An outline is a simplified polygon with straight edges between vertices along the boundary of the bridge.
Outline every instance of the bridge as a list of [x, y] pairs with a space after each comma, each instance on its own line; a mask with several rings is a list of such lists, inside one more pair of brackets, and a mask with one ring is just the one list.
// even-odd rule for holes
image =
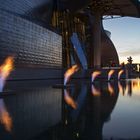
[[[76, 0], [60, 0], [60, 7], [63, 9], [67, 9], [71, 12], [77, 12], [81, 17], [86, 14], [89, 15], [90, 19], [90, 23], [92, 28], [93, 33], [92, 36], [92, 40], [93, 40], [90, 51], [91, 53], [91, 57], [90, 59], [92, 64], [91, 67], [101, 67], [101, 29], [102, 31], [101, 23], [103, 18], [107, 19], [108, 18], [115, 18], [116, 15], [120, 17], [128, 16], [133, 17], [139, 18], [140, 16], [140, 1], [138, 0], [122, 0], [124, 1], [118, 0], [84, 0], [81, 2], [80, 0], [74, 1]], [[94, 19], [94, 23], [93, 21]]]

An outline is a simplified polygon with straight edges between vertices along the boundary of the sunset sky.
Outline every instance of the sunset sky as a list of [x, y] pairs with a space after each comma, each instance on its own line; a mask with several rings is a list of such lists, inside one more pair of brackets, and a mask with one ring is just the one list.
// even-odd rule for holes
[[138, 18], [122, 17], [123, 18], [118, 18], [105, 20], [103, 21], [104, 27], [105, 29], [110, 31], [111, 33], [111, 39], [113, 42], [115, 46], [119, 56], [120, 63], [123, 62], [127, 63], [127, 57], [131, 56], [133, 60], [133, 63], [140, 63], [140, 19]]

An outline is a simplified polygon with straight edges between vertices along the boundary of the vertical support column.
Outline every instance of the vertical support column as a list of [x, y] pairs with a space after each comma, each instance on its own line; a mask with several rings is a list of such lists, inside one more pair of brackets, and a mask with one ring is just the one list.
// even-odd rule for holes
[[92, 50], [91, 54], [92, 53], [91, 55], [93, 55], [92, 60], [93, 58], [92, 62], [93, 60], [93, 67], [96, 68], [100, 68], [101, 66], [101, 16], [100, 11], [96, 11], [94, 15], [94, 19], [92, 31], [93, 30], [92, 42], [93, 40], [92, 45]]

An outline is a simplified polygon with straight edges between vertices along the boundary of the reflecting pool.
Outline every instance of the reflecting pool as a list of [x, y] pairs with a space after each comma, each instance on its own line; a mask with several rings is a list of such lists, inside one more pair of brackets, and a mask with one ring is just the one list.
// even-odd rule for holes
[[12, 81], [7, 83], [4, 89], [4, 93], [0, 93], [0, 140], [74, 140], [78, 139], [83, 140], [119, 140], [140, 139], [140, 132], [139, 134], [140, 126], [140, 79], [124, 80], [116, 81], [118, 80], [113, 80], [109, 82], [104, 80], [102, 81], [96, 81], [92, 84], [87, 80], [83, 80], [76, 80], [70, 81], [70, 84], [66, 87], [62, 86], [63, 81], [56, 80], [28, 81]]

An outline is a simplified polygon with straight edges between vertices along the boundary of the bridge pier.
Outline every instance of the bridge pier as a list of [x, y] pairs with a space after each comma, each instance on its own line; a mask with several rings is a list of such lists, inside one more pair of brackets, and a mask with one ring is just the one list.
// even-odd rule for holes
[[90, 59], [90, 65], [89, 63], [90, 68], [99, 69], [101, 68], [101, 37], [102, 21], [102, 16], [99, 10], [95, 10], [97, 11], [93, 13], [95, 14], [91, 14], [90, 12], [88, 13], [89, 17], [91, 32], [91, 39], [90, 54], [89, 53], [90, 57], [89, 57]]

